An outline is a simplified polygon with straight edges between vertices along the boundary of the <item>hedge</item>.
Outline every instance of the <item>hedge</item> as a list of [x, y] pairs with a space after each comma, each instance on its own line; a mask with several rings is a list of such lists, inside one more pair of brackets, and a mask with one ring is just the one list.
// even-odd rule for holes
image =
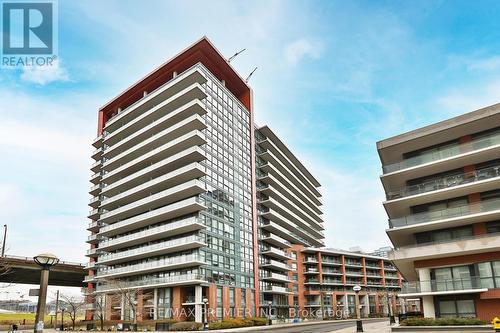
[[408, 318], [403, 320], [400, 324], [402, 326], [454, 326], [477, 325], [484, 325], [488, 324], [488, 322], [481, 320], [477, 318], [435, 318], [437, 319], [429, 318]]
[[186, 322], [178, 322], [171, 325], [169, 329], [171, 331], [195, 331], [200, 330], [203, 328], [203, 324], [199, 323], [191, 322], [184, 321]]
[[263, 318], [248, 318], [244, 319], [233, 319], [225, 320], [218, 322], [214, 322], [209, 324], [209, 329], [211, 330], [222, 329], [235, 328], [246, 327], [259, 326], [263, 326], [267, 324], [267, 319]]

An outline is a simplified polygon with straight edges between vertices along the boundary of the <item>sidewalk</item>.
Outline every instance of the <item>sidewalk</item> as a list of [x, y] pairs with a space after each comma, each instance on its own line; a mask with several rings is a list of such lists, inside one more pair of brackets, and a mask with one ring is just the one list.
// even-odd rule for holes
[[[363, 328], [364, 332], [375, 333], [387, 333], [391, 332], [391, 330], [390, 325], [388, 321], [382, 322], [371, 323], [367, 321], [363, 320]], [[356, 332], [356, 326], [332, 331], [329, 333], [352, 333]]]

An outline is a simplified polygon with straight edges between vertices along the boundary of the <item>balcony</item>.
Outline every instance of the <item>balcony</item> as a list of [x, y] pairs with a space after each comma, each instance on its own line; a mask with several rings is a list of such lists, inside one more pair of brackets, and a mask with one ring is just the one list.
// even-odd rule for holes
[[94, 184], [98, 184], [100, 182], [101, 176], [101, 172], [95, 172], [97, 173], [92, 174], [90, 178], [90, 182]]
[[471, 277], [469, 278], [442, 280], [431, 280], [421, 281], [405, 282], [402, 284], [402, 288], [400, 296], [404, 296], [406, 297], [411, 296], [440, 295], [466, 294], [483, 292], [488, 290], [489, 281], [492, 279], [490, 278]]
[[322, 275], [343, 275], [342, 271], [338, 270], [327, 270], [323, 269], [322, 273], [324, 274]]
[[200, 146], [206, 143], [204, 134], [198, 130], [195, 130], [176, 138], [150, 151], [141, 153], [134, 159], [113, 169], [107, 169], [110, 171], [103, 176], [103, 181], [109, 184], [140, 171], [145, 168], [164, 159], [171, 157], [194, 146]]
[[91, 158], [95, 160], [99, 160], [101, 158], [102, 154], [102, 147], [99, 147], [95, 149], [92, 153]]
[[289, 288], [278, 286], [265, 286], [262, 288], [262, 292], [265, 293], [275, 293], [288, 294], [292, 292]]
[[[113, 183], [108, 185], [102, 189], [102, 194], [108, 197], [113, 197], [130, 189], [144, 184], [147, 180], [153, 180], [162, 176], [171, 175], [177, 171], [181, 172], [180, 170], [185, 166], [202, 161], [206, 159], [204, 151], [200, 147], [197, 146], [186, 149], [186, 150], [160, 161], [118, 180]], [[106, 178], [107, 174], [103, 177]]]
[[288, 271], [291, 270], [291, 267], [285, 263], [270, 259], [266, 259], [261, 265], [261, 267], [265, 267]]
[[95, 220], [99, 218], [100, 213], [100, 209], [96, 209], [98, 208], [90, 210], [88, 217], [89, 218]]
[[122, 220], [149, 210], [168, 205], [186, 198], [193, 197], [205, 192], [205, 186], [201, 181], [194, 179], [182, 184], [180, 184], [135, 201], [129, 203], [120, 207], [105, 213], [101, 214], [100, 221], [104, 223], [108, 223]]
[[171, 219], [197, 212], [206, 208], [197, 197], [193, 197], [170, 204], [138, 215], [103, 227], [100, 229], [100, 233], [107, 236], [110, 236], [129, 231]]
[[94, 269], [96, 266], [96, 262], [92, 261], [94, 262], [88, 262], [85, 266], [84, 268], [87, 269]]
[[120, 289], [134, 288], [138, 287], [145, 288], [150, 288], [154, 287], [176, 285], [174, 286], [183, 285], [195, 285], [207, 282], [204, 276], [197, 274], [180, 274], [158, 278], [145, 278], [140, 280], [128, 281], [120, 281], [119, 283], [111, 282], [105, 282], [98, 285], [96, 289], [100, 292], [109, 291]]
[[[289, 221], [290, 225], [294, 226], [296, 230], [303, 237], [310, 240], [311, 243], [318, 243], [318, 239], [324, 238], [324, 232], [318, 228], [315, 222], [311, 224], [306, 221], [289, 209], [289, 206], [284, 204], [278, 200], [272, 197], [268, 198], [260, 201], [259, 203], [266, 207], [275, 211], [282, 216], [284, 220]], [[323, 243], [319, 243], [318, 246], [323, 245]]]
[[147, 241], [152, 241], [168, 237], [179, 235], [190, 232], [194, 232], [204, 228], [204, 225], [195, 217], [190, 217], [158, 226], [152, 227], [148, 229], [123, 236], [103, 241], [99, 244], [100, 248], [107, 251], [111, 251], [117, 249], [141, 244]]
[[101, 147], [102, 145], [102, 135], [100, 135], [94, 139], [92, 143], [92, 146], [95, 148]]
[[261, 228], [262, 228], [269, 232], [285, 239], [289, 239], [292, 243], [296, 244], [300, 244], [309, 246], [311, 244], [304, 239], [292, 233], [287, 229], [281, 225], [276, 223], [272, 221], [265, 221], [261, 224]]
[[260, 239], [272, 245], [280, 247], [287, 248], [291, 247], [291, 243], [287, 240], [272, 233], [269, 233], [269, 235], [265, 235]]
[[157, 260], [153, 260], [137, 264], [115, 268], [100, 269], [97, 273], [98, 278], [138, 275], [150, 272], [170, 270], [204, 265], [205, 263], [200, 255], [196, 254], [191, 254], [187, 255], [183, 255]]
[[363, 266], [361, 262], [345, 260], [345, 266], [348, 267], [361, 267]]
[[87, 230], [94, 232], [98, 231], [99, 229], [103, 224], [101, 222], [95, 221], [93, 221], [88, 225]]
[[100, 200], [99, 196], [95, 196], [91, 198], [89, 202], [89, 206], [94, 207], [92, 208], [97, 208], [99, 206]]
[[272, 247], [267, 247], [263, 249], [261, 253], [264, 255], [282, 260], [291, 260], [292, 258], [284, 251], [280, 249]]
[[341, 279], [326, 279], [324, 278], [322, 282], [323, 285], [343, 285], [343, 283]]
[[101, 168], [101, 160], [97, 160], [99, 161], [94, 162], [91, 166], [90, 170], [94, 172], [95, 173], [100, 172]]
[[90, 190], [89, 193], [90, 194], [94, 196], [98, 196], [102, 187], [102, 185], [100, 184], [95, 184], [97, 185], [93, 185]]
[[441, 147], [439, 151], [434, 151], [407, 159], [399, 162], [383, 166], [384, 174], [391, 173], [411, 168], [433, 163], [444, 160], [448, 160], [459, 157], [462, 155], [470, 154], [475, 152], [493, 149], [500, 145], [500, 133], [492, 133], [490, 136], [460, 144], [452, 144], [447, 146]]
[[103, 169], [108, 170], [112, 170], [122, 165], [124, 165], [142, 156], [146, 152], [154, 151], [154, 150], [164, 146], [168, 143], [182, 137], [195, 130], [201, 131], [206, 128], [204, 121], [198, 114], [195, 114], [165, 129], [160, 132], [153, 135], [124, 150], [122, 149], [119, 153], [112, 157], [106, 157], [105, 161], [103, 164]]
[[364, 276], [363, 272], [361, 271], [356, 271], [346, 270], [346, 275], [353, 276], [360, 276], [360, 277]]
[[285, 152], [278, 148], [270, 139], [267, 138], [257, 143], [262, 148], [266, 150], [261, 156], [264, 160], [269, 161], [269, 157], [271, 153], [273, 162], [277, 164], [282, 170], [282, 171], [293, 174], [294, 178], [301, 182], [299, 183], [308, 189], [308, 191], [312, 192], [314, 197], [319, 201], [319, 197], [321, 197], [321, 194], [316, 187], [310, 181], [307, 176], [305, 176], [303, 172], [299, 170], [295, 164], [289, 159]]
[[126, 124], [123, 129], [126, 132], [131, 134], [125, 137], [116, 138], [116, 140], [107, 140], [110, 141], [117, 141], [113, 144], [103, 153], [103, 156], [109, 159], [113, 158], [124, 151], [140, 144], [149, 139], [153, 136], [182, 121], [196, 115], [201, 116], [205, 114], [206, 112], [202, 103], [198, 100], [192, 100], [181, 107], [160, 117], [161, 114], [167, 109], [154, 107], [160, 111], [160, 114], [155, 114], [152, 122], [144, 123], [143, 127], [133, 126], [137, 131], [128, 131], [129, 124]]
[[94, 257], [97, 258], [99, 250], [100, 249], [94, 248], [90, 248], [92, 249], [88, 249], [86, 253], [86, 256], [90, 257]]
[[193, 235], [181, 238], [144, 246], [138, 248], [115, 253], [110, 253], [98, 256], [99, 263], [105, 264], [109, 265], [126, 261], [129, 261], [171, 253], [195, 249], [200, 247], [205, 246], [204, 240], [201, 236]]
[[438, 223], [444, 222], [447, 220], [459, 221], [465, 219], [469, 222], [474, 222], [471, 218], [477, 217], [479, 222], [482, 217], [493, 218], [498, 215], [500, 216], [500, 199], [490, 199], [492, 200], [483, 201], [476, 203], [463, 205], [446, 209], [434, 211], [411, 214], [403, 217], [390, 219], [389, 222], [390, 229], [416, 225], [433, 222]]
[[461, 174], [438, 178], [419, 184], [405, 187], [398, 191], [394, 191], [387, 193], [387, 199], [392, 200], [440, 190], [448, 189], [460, 186], [467, 186], [479, 182], [483, 183], [489, 180], [500, 177], [500, 166], [495, 166], [493, 167], [485, 168]]
[[315, 275], [319, 273], [318, 269], [314, 268], [308, 268], [304, 270], [304, 274], [308, 275], [313, 274], [311, 275]]
[[332, 266], [338, 266], [342, 265], [341, 261], [339, 260], [335, 260], [322, 258], [322, 264], [323, 266], [327, 265]]
[[118, 113], [108, 120], [104, 129], [106, 133], [103, 139], [105, 143], [110, 145], [114, 143], [117, 135], [126, 136], [130, 132], [134, 132], [135, 127], [143, 127], [145, 123], [150, 123], [154, 114], [158, 114], [158, 110], [167, 107], [166, 113], [170, 112], [194, 99], [204, 99], [206, 96], [200, 83], [207, 82], [199, 68], [193, 67], [180, 75], [173, 80], [171, 80], [153, 91]]
[[[393, 251], [391, 259], [398, 267], [403, 275], [410, 278], [416, 278], [413, 267], [413, 262], [417, 260], [423, 260], [444, 258], [456, 256], [458, 252], [461, 256], [478, 254], [488, 252], [494, 253], [500, 250], [500, 238], [498, 233], [490, 234], [479, 235], [471, 237], [459, 239], [451, 239], [447, 241], [430, 243], [408, 245], [399, 247]], [[388, 273], [386, 273], [386, 278], [388, 277]]]
[[97, 234], [93, 234], [93, 235], [88, 236], [87, 243], [96, 244], [98, 243], [99, 239], [98, 235]]
[[152, 179], [139, 184], [129, 189], [119, 193], [112, 191], [107, 191], [107, 193], [113, 192], [112, 197], [106, 199], [102, 201], [101, 208], [106, 209], [112, 209], [117, 206], [122, 206], [134, 201], [137, 201], [163, 190], [168, 189], [201, 177], [205, 175], [204, 168], [199, 163], [194, 162], [158, 177]]
[[283, 274], [276, 273], [272, 272], [264, 272], [264, 274], [262, 276], [262, 280], [267, 281], [279, 282], [283, 283], [287, 283], [291, 282], [287, 275]]
[[305, 284], [319, 284], [319, 280], [318, 279], [310, 278], [308, 279], [306, 279], [304, 283]]

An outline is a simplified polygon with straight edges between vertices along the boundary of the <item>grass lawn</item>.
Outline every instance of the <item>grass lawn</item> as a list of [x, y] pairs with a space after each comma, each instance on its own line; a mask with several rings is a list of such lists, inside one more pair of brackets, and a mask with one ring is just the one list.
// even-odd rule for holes
[[[33, 324], [35, 320], [35, 314], [33, 313], [0, 313], [0, 324], [18, 324], [18, 323], [22, 324], [24, 319], [26, 320], [26, 324]], [[45, 315], [44, 322], [48, 324], [48, 322], [49, 324], [51, 319], [49, 315]], [[65, 323], [68, 319], [70, 318], [65, 318]], [[60, 320], [60, 316], [59, 314], [59, 318]]]

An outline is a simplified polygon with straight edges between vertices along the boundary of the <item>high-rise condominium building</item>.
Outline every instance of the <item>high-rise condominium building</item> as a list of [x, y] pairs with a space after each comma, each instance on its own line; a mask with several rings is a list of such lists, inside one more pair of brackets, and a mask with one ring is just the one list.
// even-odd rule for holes
[[[290, 248], [295, 244], [306, 246], [322, 246], [324, 238], [319, 183], [268, 127], [255, 128], [251, 89], [207, 39], [203, 38], [134, 84], [99, 110], [98, 136], [92, 144], [95, 148], [91, 191], [89, 237], [89, 274], [86, 278], [89, 293], [100, 296], [108, 319], [130, 319], [134, 314], [141, 319], [175, 318], [201, 321], [204, 302], [208, 303], [210, 320], [256, 314], [263, 307], [293, 305], [293, 292], [290, 287]], [[132, 304], [114, 296], [126, 290], [134, 290]]]
[[500, 199], [500, 103], [378, 142], [377, 147], [383, 166], [382, 182], [387, 196], [384, 206], [389, 217], [389, 227], [387, 233], [395, 248], [390, 257], [407, 281], [400, 296], [410, 299], [420, 298], [425, 317], [477, 317], [488, 320], [497, 315], [500, 308]]

